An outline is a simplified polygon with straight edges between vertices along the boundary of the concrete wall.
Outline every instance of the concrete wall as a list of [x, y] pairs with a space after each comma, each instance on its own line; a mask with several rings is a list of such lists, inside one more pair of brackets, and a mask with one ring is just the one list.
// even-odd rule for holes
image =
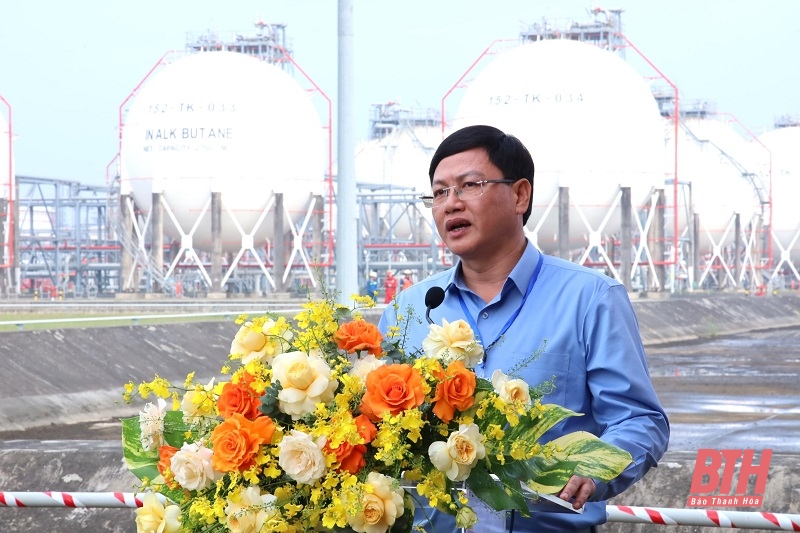
[[[156, 326], [143, 326], [0, 333], [0, 432], [60, 424], [99, 420], [136, 414], [141, 404], [131, 407], [121, 403], [122, 385], [128, 381], [151, 380], [154, 372], [181, 383], [188, 371], [195, 370], [198, 377], [216, 375], [238, 326], [225, 322]], [[646, 345], [711, 337], [759, 329], [800, 326], [800, 298], [794, 295], [783, 297], [712, 296], [638, 299], [634, 294], [634, 305]], [[131, 491], [136, 479], [121, 466], [121, 452], [116, 441], [65, 441], [44, 453], [24, 441], [6, 442], [0, 447], [0, 490]], [[135, 532], [133, 510], [0, 509], [0, 531], [106, 531]], [[676, 451], [668, 453], [660, 466], [627, 492], [611, 501], [616, 504], [684, 508], [688, 494], [696, 453]], [[800, 473], [797, 468], [799, 457], [792, 455], [774, 455], [763, 509], [775, 512], [800, 513]], [[714, 528], [643, 526], [610, 523], [603, 531], [647, 531], [714, 532]], [[371, 313], [367, 319], [377, 320], [378, 313]]]

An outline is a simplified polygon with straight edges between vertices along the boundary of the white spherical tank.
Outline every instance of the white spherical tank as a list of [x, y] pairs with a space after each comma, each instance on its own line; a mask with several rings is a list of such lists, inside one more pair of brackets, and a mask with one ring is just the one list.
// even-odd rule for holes
[[[743, 228], [753, 221], [753, 216], [760, 213], [760, 203], [756, 186], [758, 181], [757, 158], [751, 146], [726, 122], [714, 119], [688, 118], [679, 125], [678, 144], [678, 183], [690, 183], [693, 211], [700, 218], [699, 239], [699, 250], [703, 253], [709, 253], [714, 244], [730, 244], [735, 237], [732, 222], [734, 215], [738, 214]], [[678, 204], [679, 235], [687, 234], [689, 206], [689, 189], [680, 186]], [[674, 127], [671, 121], [666, 124], [667, 140], [665, 147], [666, 166], [671, 175], [674, 168]], [[674, 193], [671, 184], [665, 187], [667, 217], [671, 219], [674, 202]], [[667, 238], [672, 238], [674, 227], [668, 220], [666, 227]]]
[[[800, 127], [787, 127], [766, 132], [758, 138], [764, 144], [771, 154], [772, 184], [772, 221], [773, 231], [783, 248], [787, 249], [800, 229], [800, 211], [797, 207], [797, 202], [800, 197]], [[800, 263], [800, 237], [790, 249], [790, 260], [796, 264]], [[768, 164], [764, 164], [765, 169], [763, 173], [768, 175], [769, 171]]]
[[14, 187], [13, 155], [11, 149], [12, 140], [10, 135], [9, 126], [2, 114], [0, 114], [0, 198], [7, 199], [11, 196], [10, 188]]
[[[150, 79], [137, 96], [125, 120], [122, 135], [122, 186], [129, 188], [138, 206], [146, 211], [151, 209], [153, 192], [161, 192], [185, 233], [190, 231], [213, 192], [220, 192], [224, 207], [222, 211], [222, 238], [224, 251], [237, 251], [242, 245], [241, 235], [226, 209], [230, 209], [246, 234], [251, 232], [274, 193], [283, 193], [285, 206], [295, 222], [304, 216], [314, 195], [323, 191], [325, 149], [323, 132], [319, 118], [309, 95], [294, 79], [277, 67], [246, 55], [228, 52], [205, 52], [187, 56], [163, 68]], [[211, 250], [211, 218], [209, 210], [193, 236], [193, 248]], [[273, 216], [270, 212], [254, 234], [256, 247], [273, 237]], [[163, 228], [170, 237], [177, 239], [181, 236], [165, 211]]]
[[[442, 139], [442, 131], [440, 126], [420, 126], [402, 125], [382, 138], [369, 140], [356, 148], [355, 165], [356, 178], [362, 189], [371, 188], [383, 193], [404, 193], [414, 197], [426, 194], [430, 191], [430, 181], [428, 173], [431, 158]], [[415, 209], [399, 202], [398, 204], [381, 204], [377, 217], [383, 227], [370, 228], [371, 220], [363, 220], [366, 230], [372, 235], [376, 236], [390, 231], [393, 239], [408, 240], [418, 243], [430, 243], [432, 219], [431, 211], [417, 203]]]
[[[546, 40], [520, 46], [502, 53], [481, 71], [466, 91], [453, 124], [455, 128], [476, 124], [492, 125], [519, 138], [531, 152], [536, 167], [533, 211], [526, 227], [533, 231], [560, 187], [570, 187], [570, 248], [582, 248], [589, 244], [588, 230], [575, 206], [579, 206], [593, 230], [598, 229], [622, 186], [630, 187], [634, 209], [646, 204], [652, 189], [663, 181], [663, 130], [659, 109], [648, 85], [634, 69], [618, 56], [592, 45], [566, 40]], [[554, 207], [538, 232], [538, 244], [545, 252], [557, 249], [557, 211]], [[609, 234], [619, 231], [620, 215], [612, 214], [602, 233]]]

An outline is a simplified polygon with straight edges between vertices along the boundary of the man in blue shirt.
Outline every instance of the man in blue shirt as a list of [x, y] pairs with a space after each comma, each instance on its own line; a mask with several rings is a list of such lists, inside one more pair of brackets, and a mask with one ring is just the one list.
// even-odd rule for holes
[[[530, 153], [518, 139], [490, 126], [471, 126], [453, 133], [439, 145], [430, 166], [432, 193], [422, 201], [431, 208], [439, 235], [459, 260], [453, 268], [422, 281], [397, 295], [397, 305], [386, 307], [379, 326], [384, 333], [412, 308], [417, 319], [426, 315], [425, 295], [432, 286], [445, 290], [444, 301], [429, 313], [434, 323], [465, 319], [472, 327], [487, 353], [476, 369], [478, 376], [489, 379], [496, 368], [508, 373], [547, 342], [542, 356], [513, 372], [533, 387], [555, 377], [555, 389], [542, 402], [562, 405], [585, 416], [570, 417], [543, 436], [543, 442], [573, 431], [585, 430], [631, 453], [634, 462], [616, 479], [605, 483], [574, 475], [558, 495], [584, 513], [534, 513], [530, 519], [513, 512], [501, 517], [478, 509], [480, 532], [592, 531], [595, 525], [606, 522], [605, 500], [625, 490], [656, 464], [668, 447], [669, 429], [667, 418], [652, 386], [636, 319], [625, 288], [616, 281], [590, 269], [540, 253], [526, 238], [523, 227], [531, 213], [534, 167]], [[424, 319], [410, 321], [405, 347], [410, 353], [420, 348], [429, 331]], [[456, 528], [450, 517], [437, 512], [434, 521], [436, 531], [450, 531]]]

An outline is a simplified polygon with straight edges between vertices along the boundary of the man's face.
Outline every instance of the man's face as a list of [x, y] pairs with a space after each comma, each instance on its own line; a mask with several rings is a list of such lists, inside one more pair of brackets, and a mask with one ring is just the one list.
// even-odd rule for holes
[[[526, 211], [530, 191], [527, 180], [520, 180], [513, 184], [483, 184], [483, 195], [464, 201], [453, 190], [449, 191], [444, 204], [433, 208], [433, 216], [439, 233], [450, 250], [464, 260], [475, 258], [489, 259], [522, 232], [521, 215]], [[516, 177], [502, 175], [501, 171], [489, 161], [487, 153], [482, 149], [473, 149], [443, 159], [436, 168], [432, 183], [432, 190], [455, 186], [459, 188], [465, 183]]]

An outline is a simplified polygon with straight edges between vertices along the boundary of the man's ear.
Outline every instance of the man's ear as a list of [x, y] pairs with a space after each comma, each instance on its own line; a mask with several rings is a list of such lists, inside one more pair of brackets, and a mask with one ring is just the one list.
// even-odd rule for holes
[[527, 179], [520, 179], [511, 186], [515, 189], [516, 199], [516, 213], [522, 215], [526, 212], [529, 206], [532, 193], [532, 185]]

